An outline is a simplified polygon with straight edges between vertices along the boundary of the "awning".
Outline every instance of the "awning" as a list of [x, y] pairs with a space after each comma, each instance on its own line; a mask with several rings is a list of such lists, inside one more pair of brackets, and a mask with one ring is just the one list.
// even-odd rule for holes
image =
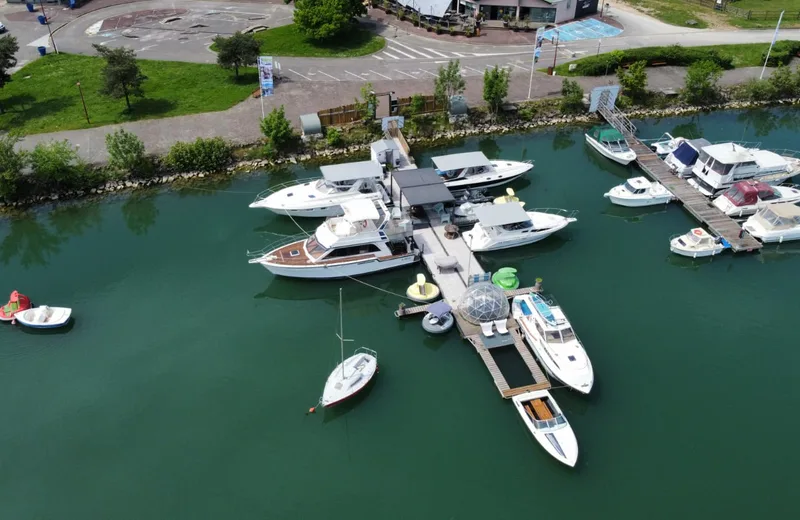
[[415, 10], [422, 16], [431, 16], [440, 18], [444, 16], [453, 0], [398, 0], [398, 3], [408, 8]]
[[379, 213], [375, 205], [374, 201], [366, 199], [357, 199], [341, 203], [341, 206], [344, 211], [344, 217], [347, 221], [351, 222], [363, 220], [375, 220], [380, 217]]
[[383, 169], [381, 165], [374, 161], [363, 161], [323, 166], [320, 169], [325, 180], [332, 182], [341, 182], [360, 179], [371, 178], [380, 178], [383, 174]]
[[436, 168], [441, 171], [448, 171], [461, 169], [470, 167], [491, 166], [491, 163], [482, 152], [468, 152], [448, 155], [431, 158]]
[[508, 203], [508, 204], [476, 206], [473, 211], [478, 218], [481, 225], [489, 227], [506, 225], [529, 221], [530, 217], [522, 207], [516, 203]]
[[399, 170], [392, 172], [392, 177], [397, 185], [402, 189], [412, 187], [441, 184], [445, 183], [433, 168], [422, 168], [420, 169]]
[[401, 189], [401, 193], [409, 205], [413, 206], [417, 206], [451, 202], [456, 200], [449, 189], [443, 184], [431, 184], [433, 185], [417, 186]]

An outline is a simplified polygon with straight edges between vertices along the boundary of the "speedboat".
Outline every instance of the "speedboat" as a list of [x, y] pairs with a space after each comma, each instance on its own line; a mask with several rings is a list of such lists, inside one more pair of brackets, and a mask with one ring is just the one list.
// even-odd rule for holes
[[358, 162], [324, 166], [320, 167], [323, 178], [285, 183], [260, 193], [249, 207], [269, 209], [275, 213], [297, 217], [324, 217], [337, 216], [343, 213], [341, 203], [354, 200], [389, 201], [389, 197], [382, 183], [384, 173], [381, 165], [374, 161]]
[[684, 256], [694, 258], [713, 256], [718, 254], [731, 246], [725, 240], [711, 235], [701, 228], [695, 228], [683, 235], [675, 236], [670, 238], [670, 250], [674, 253]]
[[464, 152], [466, 153], [451, 154], [432, 158], [433, 165], [437, 173], [443, 178], [445, 186], [451, 190], [458, 190], [478, 188], [486, 188], [498, 186], [511, 182], [520, 177], [533, 168], [532, 161], [489, 160], [482, 152]]
[[339, 295], [339, 329], [337, 336], [340, 341], [341, 362], [331, 373], [326, 382], [320, 402], [325, 408], [333, 406], [354, 396], [366, 387], [378, 370], [377, 353], [373, 350], [363, 347], [355, 350], [354, 354], [346, 359], [344, 357], [344, 341], [342, 311], [342, 294], [340, 288]]
[[800, 201], [800, 189], [793, 186], [772, 186], [759, 181], [749, 180], [736, 183], [714, 199], [713, 205], [729, 216], [738, 217], [754, 214], [759, 209], [768, 205], [779, 203]]
[[15, 319], [16, 314], [31, 308], [32, 306], [29, 298], [15, 290], [11, 294], [8, 303], [2, 307], [0, 307], [0, 321], [11, 321]]
[[681, 143], [682, 143], [686, 140], [682, 137], [673, 137], [670, 133], [665, 133], [666, 139], [659, 140], [653, 143], [650, 147], [659, 157], [664, 157], [675, 151]]
[[465, 231], [462, 236], [471, 250], [477, 252], [503, 249], [525, 245], [539, 241], [562, 229], [571, 223], [577, 220], [574, 216], [576, 212], [569, 212], [565, 210], [549, 209], [541, 209], [527, 212], [517, 203], [496, 205], [483, 205], [477, 206], [472, 209], [478, 221], [471, 230]]
[[549, 374], [571, 388], [586, 395], [591, 391], [594, 380], [593, 367], [585, 350], [572, 328], [561, 307], [535, 293], [515, 297], [512, 301], [512, 316], [520, 326], [527, 342], [536, 356]]
[[289, 277], [308, 278], [340, 278], [367, 274], [410, 265], [419, 261], [419, 252], [414, 245], [412, 220], [396, 209], [391, 216], [382, 201], [352, 200], [342, 204], [344, 212], [343, 217], [332, 217], [318, 227], [312, 236], [299, 239], [295, 237], [286, 237], [251, 255], [249, 263], [262, 265], [273, 274]]
[[770, 184], [779, 184], [800, 173], [800, 159], [789, 156], [783, 156], [775, 152], [753, 148], [747, 148], [732, 142], [707, 146], [701, 149], [699, 157], [693, 168], [694, 177], [689, 180], [690, 184], [707, 196], [712, 196], [740, 181], [751, 179]]
[[627, 165], [636, 159], [636, 153], [631, 150], [624, 137], [619, 131], [610, 126], [608, 127], [596, 127], [592, 129], [590, 133], [585, 134], [585, 138], [587, 143], [601, 154], [606, 157], [622, 165]]
[[72, 309], [68, 308], [42, 306], [19, 312], [15, 315], [16, 320], [21, 324], [31, 328], [42, 329], [58, 328], [67, 325], [71, 316]]
[[754, 237], [765, 243], [781, 243], [800, 239], [800, 207], [792, 203], [782, 203], [769, 205], [760, 209], [744, 223], [743, 228]]
[[637, 207], [666, 204], [675, 198], [664, 186], [657, 182], [651, 182], [643, 177], [636, 177], [627, 180], [626, 182], [613, 188], [603, 195], [613, 203], [621, 206], [632, 207]]
[[573, 431], [566, 418], [549, 392], [545, 390], [538, 390], [517, 395], [512, 398], [512, 402], [534, 438], [550, 455], [567, 466], [574, 467], [578, 457], [578, 444]]
[[688, 178], [693, 175], [692, 170], [700, 154], [700, 150], [704, 147], [712, 144], [705, 139], [699, 138], [700, 139], [685, 140], [672, 152], [665, 157], [664, 161], [673, 173], [680, 178]]

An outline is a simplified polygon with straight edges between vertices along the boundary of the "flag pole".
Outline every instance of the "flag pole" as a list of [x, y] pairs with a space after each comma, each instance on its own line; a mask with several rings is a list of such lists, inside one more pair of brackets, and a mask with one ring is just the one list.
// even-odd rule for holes
[[772, 49], [777, 39], [778, 34], [780, 25], [785, 11], [782, 11], [780, 15], [771, 44], [768, 51], [759, 79], [763, 79], [763, 77], [770, 55]]
[[265, 119], [264, 105], [263, 104], [264, 91], [262, 83], [262, 68], [263, 66], [262, 61], [260, 56], [257, 61], [259, 94], [260, 93], [259, 97], [261, 105], [262, 119]]
[[527, 99], [531, 100], [532, 86], [534, 71], [536, 60], [536, 46], [537, 44], [535, 40], [534, 45], [534, 49], [532, 55], [531, 68], [529, 84], [529, 89]]

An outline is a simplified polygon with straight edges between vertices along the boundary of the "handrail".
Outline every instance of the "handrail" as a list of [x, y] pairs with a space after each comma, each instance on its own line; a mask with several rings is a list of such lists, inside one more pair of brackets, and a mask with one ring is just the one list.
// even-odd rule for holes
[[526, 212], [535, 212], [549, 214], [553, 215], [562, 216], [566, 218], [575, 218], [579, 212], [579, 210], [570, 210], [559, 208], [533, 208], [531, 209], [526, 209]]
[[309, 236], [302, 234], [288, 235], [272, 234], [279, 238], [277, 238], [259, 250], [255, 251], [247, 250], [247, 256], [254, 258], [260, 258], [272, 251], [276, 249], [297, 241], [306, 239]]
[[376, 351], [366, 347], [359, 347], [354, 351], [354, 355], [358, 354], [359, 353], [364, 353], [373, 356], [377, 361], [378, 355]]
[[256, 195], [254, 202], [258, 202], [275, 193], [283, 189], [290, 187], [308, 183], [317, 181], [323, 178], [321, 177], [314, 177], [316, 178], [297, 179], [278, 184], [264, 190]]

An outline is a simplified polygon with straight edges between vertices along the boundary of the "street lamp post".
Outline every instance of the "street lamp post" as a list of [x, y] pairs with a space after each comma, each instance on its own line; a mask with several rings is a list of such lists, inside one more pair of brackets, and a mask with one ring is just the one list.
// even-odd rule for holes
[[45, 22], [47, 26], [49, 33], [51, 43], [52, 42], [54, 50], [55, 50], [56, 54], [59, 54], [56, 44], [54, 40], [52, 31], [44, 9], [43, 0], [39, 0], [41, 11], [42, 9], [42, 16], [44, 16]]
[[557, 29], [555, 32], [555, 47], [554, 52], [553, 71], [553, 75], [555, 75], [555, 70], [557, 57], [558, 47], [559, 36], [559, 32]]
[[87, 124], [91, 124], [90, 121], [87, 108], [86, 105], [80, 82], [77, 82], [77, 87], [78, 87], [82, 103], [84, 109], [85, 115], [87, 122]]

